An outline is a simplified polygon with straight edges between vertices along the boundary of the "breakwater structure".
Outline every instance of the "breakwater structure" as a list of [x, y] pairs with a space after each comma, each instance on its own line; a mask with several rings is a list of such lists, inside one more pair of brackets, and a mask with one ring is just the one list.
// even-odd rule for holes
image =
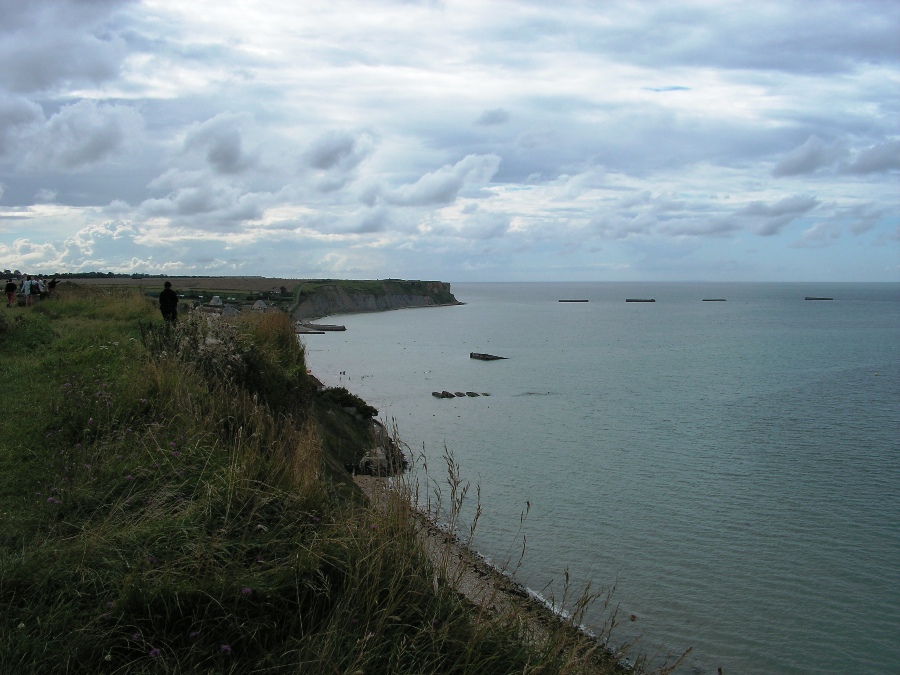
[[299, 334], [323, 334], [326, 332], [335, 332], [346, 331], [346, 325], [319, 324], [302, 322], [297, 321], [294, 325], [295, 332]]
[[625, 303], [652, 303], [657, 302], [652, 298], [646, 299], [642, 298], [626, 298]]
[[807, 301], [830, 301], [834, 299], [831, 297], [822, 297], [806, 296], [805, 299]]
[[564, 303], [586, 303], [590, 301], [586, 299], [585, 299], [561, 299], [557, 302]]
[[505, 357], [484, 353], [470, 352], [470, 358], [472, 359], [484, 361], [504, 360], [508, 359]]

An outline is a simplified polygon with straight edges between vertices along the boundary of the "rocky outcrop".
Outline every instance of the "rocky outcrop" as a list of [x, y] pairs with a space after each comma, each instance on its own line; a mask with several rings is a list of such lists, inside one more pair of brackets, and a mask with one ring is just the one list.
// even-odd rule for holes
[[310, 284], [311, 288], [307, 290], [301, 287], [299, 294], [299, 301], [293, 312], [294, 318], [303, 320], [338, 314], [384, 311], [395, 309], [451, 305], [461, 304], [455, 298], [450, 290], [450, 284], [436, 281], [391, 281], [374, 282], [343, 282]]

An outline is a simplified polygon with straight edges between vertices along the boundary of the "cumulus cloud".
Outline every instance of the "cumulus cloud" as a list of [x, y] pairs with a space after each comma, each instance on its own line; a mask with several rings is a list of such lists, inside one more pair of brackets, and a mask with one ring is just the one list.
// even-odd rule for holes
[[4, 95], [0, 90], [0, 156], [19, 148], [22, 144], [22, 140], [31, 125], [43, 122], [44, 118], [42, 109], [35, 103], [19, 96]]
[[84, 100], [66, 106], [49, 118], [43, 126], [31, 129], [31, 145], [24, 162], [25, 166], [32, 169], [49, 166], [63, 170], [79, 169], [100, 163], [117, 155], [127, 146], [130, 140], [141, 132], [143, 125], [143, 118], [132, 107], [115, 104], [99, 104], [93, 101]]
[[239, 187], [226, 184], [208, 181], [194, 186], [179, 188], [165, 198], [148, 199], [141, 204], [139, 211], [141, 217], [147, 219], [166, 218], [173, 226], [194, 229], [224, 232], [236, 230], [248, 221], [258, 220], [263, 215], [266, 205], [271, 202], [271, 195], [259, 193], [246, 192]]
[[755, 221], [755, 232], [762, 236], [772, 236], [778, 234], [789, 224], [818, 206], [819, 202], [816, 198], [808, 196], [793, 196], [781, 200], [771, 205], [761, 201], [753, 201], [736, 212], [737, 216]]
[[374, 135], [368, 132], [355, 133], [332, 130], [316, 138], [305, 153], [304, 159], [308, 167], [317, 172], [317, 187], [324, 192], [330, 192], [341, 188], [354, 179], [357, 167], [374, 151], [376, 142]]
[[240, 127], [240, 119], [236, 116], [224, 113], [193, 127], [187, 134], [184, 144], [185, 151], [201, 151], [205, 153], [206, 160], [216, 173], [225, 174], [235, 174], [243, 172], [255, 163], [255, 157], [249, 156], [243, 151]]
[[0, 60], [4, 65], [0, 72], [0, 86], [15, 92], [38, 92], [50, 90], [64, 85], [75, 86], [100, 83], [114, 78], [119, 72], [126, 53], [125, 41], [102, 28], [102, 23], [119, 7], [130, 4], [128, 0], [93, 0], [89, 2], [74, 0], [30, 0], [26, 2], [4, 2], [0, 22]]
[[446, 165], [419, 178], [415, 183], [402, 186], [385, 194], [385, 200], [391, 204], [403, 206], [422, 206], [445, 205], [454, 202], [461, 191], [468, 186], [482, 186], [490, 181], [499, 168], [501, 160], [499, 156], [491, 154], [489, 155], [468, 155], [454, 165]]
[[827, 144], [816, 136], [810, 136], [805, 143], [794, 149], [778, 162], [772, 171], [772, 175], [776, 177], [789, 176], [812, 173], [821, 168], [826, 167], [836, 162], [843, 153], [835, 146]]
[[868, 174], [900, 169], [900, 140], [893, 140], [872, 146], [860, 152], [855, 159], [846, 168], [847, 173]]

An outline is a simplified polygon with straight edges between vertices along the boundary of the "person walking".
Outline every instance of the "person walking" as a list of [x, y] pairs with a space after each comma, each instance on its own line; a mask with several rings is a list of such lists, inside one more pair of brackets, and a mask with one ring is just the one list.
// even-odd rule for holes
[[172, 283], [166, 280], [163, 291], [159, 295], [160, 311], [165, 321], [170, 322], [174, 324], [177, 320], [177, 306], [179, 299], [172, 287]]
[[12, 308], [15, 304], [16, 297], [17, 287], [15, 283], [12, 279], [8, 279], [5, 287], [5, 291], [7, 298], [7, 308]]

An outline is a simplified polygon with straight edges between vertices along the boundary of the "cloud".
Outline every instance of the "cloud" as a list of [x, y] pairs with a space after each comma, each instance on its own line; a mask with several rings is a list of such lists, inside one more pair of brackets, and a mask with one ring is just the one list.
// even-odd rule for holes
[[113, 104], [99, 104], [93, 101], [83, 100], [76, 103], [65, 106], [41, 127], [31, 127], [31, 147], [27, 153], [23, 163], [29, 170], [49, 166], [61, 170], [76, 170], [92, 166], [114, 157], [123, 151], [132, 139], [141, 133], [144, 119], [134, 109], [128, 106]]
[[356, 178], [356, 169], [375, 150], [376, 140], [374, 135], [368, 132], [361, 132], [354, 134], [350, 132], [332, 130], [316, 138], [305, 153], [305, 161], [308, 167], [317, 172], [317, 188], [323, 192], [332, 192], [341, 188]]
[[643, 90], [657, 93], [661, 93], [679, 91], [690, 91], [692, 88], [683, 86], [672, 85], [674, 86], [652, 87], [644, 87]]
[[31, 125], [43, 122], [44, 118], [43, 113], [39, 105], [22, 97], [5, 95], [0, 90], [0, 156], [18, 149], [21, 144], [21, 140]]
[[4, 65], [0, 72], [0, 86], [14, 92], [44, 92], [63, 86], [81, 86], [109, 81], [118, 75], [126, 54], [126, 44], [121, 38], [102, 29], [102, 25], [117, 8], [131, 4], [129, 0], [92, 0], [81, 2], [74, 0], [29, 0], [29, 2], [4, 2], [0, 20], [0, 60]]
[[[896, 279], [899, 147], [895, 87], [900, 71], [900, 3], [877, 0], [803, 2], [799, 0], [764, 0], [753, 6], [695, 1], [548, 3], [522, 0], [521, 11], [509, 12], [497, 4], [387, 1], [368, 3], [218, 3], [212, 9], [173, 0], [0, 0], [0, 223], [8, 264], [100, 264], [123, 270], [144, 262], [158, 270], [243, 269], [255, 274], [446, 275], [449, 279], [600, 278], [662, 274], [682, 279], [706, 270], [734, 278], [820, 275], [822, 269], [852, 271], [847, 278]], [[118, 237], [88, 229], [100, 223], [128, 223], [134, 232]], [[738, 251], [746, 233], [767, 237], [751, 250]], [[820, 246], [813, 265], [802, 247]], [[741, 267], [701, 262], [743, 260]]]
[[239, 187], [211, 181], [205, 181], [193, 186], [179, 188], [165, 198], [148, 199], [141, 204], [139, 214], [142, 219], [166, 218], [174, 227], [221, 232], [235, 231], [248, 222], [262, 218], [266, 205], [272, 202], [270, 194], [246, 192]]
[[845, 168], [848, 173], [867, 174], [883, 172], [900, 169], [900, 140], [893, 140], [872, 146], [860, 152], [854, 161]]
[[509, 112], [502, 108], [495, 108], [483, 111], [475, 121], [475, 125], [486, 126], [493, 126], [505, 124], [510, 118]]
[[767, 204], [761, 201], [754, 201], [737, 211], [735, 215], [756, 221], [755, 228], [756, 233], [762, 236], [772, 236], [780, 233], [784, 227], [818, 206], [819, 202], [816, 198], [808, 196], [793, 196], [781, 200], [772, 205]]
[[186, 151], [205, 151], [206, 160], [217, 174], [238, 174], [253, 166], [255, 158], [244, 153], [240, 128], [240, 118], [234, 115], [223, 113], [192, 128], [185, 138], [184, 147]]
[[810, 136], [804, 144], [794, 149], [778, 162], [772, 171], [774, 177], [792, 176], [812, 173], [819, 169], [830, 165], [837, 161], [842, 154], [841, 150], [832, 145], [828, 145], [816, 136]]
[[391, 204], [403, 206], [422, 206], [445, 205], [453, 202], [464, 187], [475, 185], [480, 186], [490, 181], [499, 168], [501, 160], [499, 156], [492, 154], [479, 156], [470, 154], [452, 166], [446, 165], [435, 171], [424, 175], [412, 184], [402, 186], [384, 195], [385, 200]]

